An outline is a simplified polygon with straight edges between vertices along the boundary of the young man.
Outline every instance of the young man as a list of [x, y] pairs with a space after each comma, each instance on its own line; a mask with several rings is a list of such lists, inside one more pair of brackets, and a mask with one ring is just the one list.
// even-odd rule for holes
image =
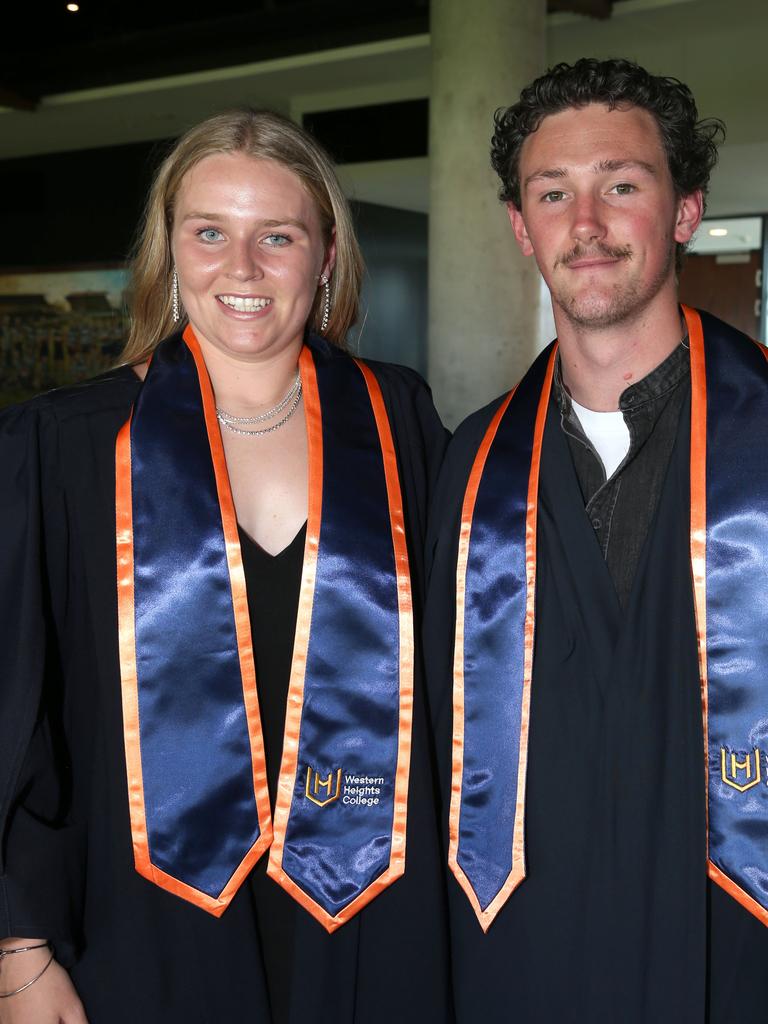
[[534, 256], [551, 292], [559, 341], [540, 356], [515, 390], [469, 418], [455, 434], [437, 495], [427, 627], [433, 707], [449, 821], [455, 987], [459, 1024], [514, 1022], [518, 1024], [715, 1024], [766, 1019], [768, 997], [768, 605], [763, 594], [768, 557], [768, 467], [763, 440], [768, 423], [768, 362], [761, 347], [715, 319], [677, 305], [679, 257], [700, 222], [721, 124], [700, 121], [689, 89], [672, 79], [655, 77], [631, 62], [584, 60], [556, 67], [524, 90], [518, 103], [497, 115], [492, 154], [514, 233], [524, 254]]

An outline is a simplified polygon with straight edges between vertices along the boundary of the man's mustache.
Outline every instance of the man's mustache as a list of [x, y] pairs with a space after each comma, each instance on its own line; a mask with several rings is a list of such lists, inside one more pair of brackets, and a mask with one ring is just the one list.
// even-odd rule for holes
[[613, 247], [601, 242], [588, 247], [578, 243], [567, 253], [556, 258], [554, 269], [560, 266], [568, 267], [571, 263], [584, 259], [603, 258], [620, 260], [625, 259], [631, 259], [633, 254], [630, 246], [618, 247]]

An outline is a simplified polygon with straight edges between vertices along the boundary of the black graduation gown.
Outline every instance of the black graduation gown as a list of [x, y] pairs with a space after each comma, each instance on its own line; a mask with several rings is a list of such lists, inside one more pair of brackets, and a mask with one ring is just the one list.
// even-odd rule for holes
[[[684, 408], [660, 501], [643, 550], [627, 609], [622, 612], [582, 499], [566, 439], [552, 401], [543, 440], [537, 546], [536, 629], [531, 701], [526, 824], [527, 876], [484, 935], [465, 895], [453, 878], [449, 882], [454, 988], [459, 1024], [510, 1022], [517, 1024], [726, 1024], [768, 1018], [768, 929], [706, 878], [703, 737], [689, 553], [689, 404]], [[451, 681], [458, 523], [469, 471], [498, 401], [466, 420], [452, 441], [437, 490], [428, 546], [432, 559], [425, 623], [429, 699], [435, 722], [445, 816], [450, 795]]]
[[[51, 393], [0, 415], [1, 542], [0, 565], [0, 821], [6, 819], [0, 887], [0, 935], [51, 937], [61, 960], [70, 968], [91, 1024], [188, 1024], [324, 1022], [445, 1021], [449, 1018], [443, 858], [438, 851], [434, 778], [428, 746], [421, 680], [417, 670], [406, 873], [332, 936], [265, 876], [262, 862], [219, 920], [146, 881], [134, 871], [123, 744], [117, 633], [114, 489], [114, 450], [117, 431], [127, 418], [140, 385], [130, 368], [122, 368], [81, 386]], [[387, 406], [399, 460], [417, 615], [423, 590], [422, 551], [428, 494], [445, 447], [445, 436], [424, 383], [410, 370], [372, 363]], [[261, 947], [265, 929], [290, 959], [275, 984], [282, 993], [273, 1018], [265, 970], [276, 969]], [[299, 578], [284, 598], [295, 605]], [[267, 761], [277, 766], [273, 742]]]

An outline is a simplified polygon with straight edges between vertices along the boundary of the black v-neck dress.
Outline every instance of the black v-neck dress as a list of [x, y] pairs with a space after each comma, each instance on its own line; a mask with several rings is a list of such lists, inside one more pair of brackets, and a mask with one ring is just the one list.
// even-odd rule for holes
[[[659, 501], [623, 611], [585, 506], [555, 402], [549, 408], [542, 449], [537, 550], [536, 633], [531, 698], [526, 807], [526, 877], [484, 935], [465, 895], [452, 878], [449, 887], [454, 986], [458, 1024], [729, 1024], [768, 1019], [768, 929], [706, 878], [703, 732], [689, 554], [689, 403], [683, 410]], [[454, 436], [437, 491], [429, 546], [432, 562], [425, 626], [430, 704], [434, 716], [445, 810], [450, 794], [451, 708], [451, 639], [455, 616], [455, 571], [459, 516], [470, 467], [497, 403], [470, 418]]]
[[[306, 523], [286, 548], [274, 556], [267, 553], [241, 529], [239, 533], [248, 598], [267, 771], [267, 777], [271, 806], [275, 807], [296, 618], [298, 607], [306, 528]], [[274, 1022], [289, 1021], [295, 942], [296, 903], [266, 875], [267, 856], [252, 871], [249, 881], [253, 897], [265, 976]]]
[[[117, 640], [114, 447], [117, 432], [128, 416], [140, 384], [131, 370], [121, 369], [81, 386], [52, 393], [0, 414], [0, 823], [3, 839], [0, 872], [0, 936], [49, 936], [71, 973], [91, 1024], [373, 1024], [450, 1022], [443, 857], [438, 846], [434, 775], [427, 733], [420, 663], [417, 667], [406, 873], [332, 936], [267, 876], [265, 856], [219, 919], [148, 882], [134, 871], [126, 782]], [[275, 795], [303, 548], [303, 531], [274, 559], [241, 537], [264, 727], [269, 789]], [[403, 493], [417, 617], [423, 594], [422, 552], [428, 496], [444, 450], [445, 436], [423, 381], [409, 370], [373, 363], [393, 429]], [[325, 359], [345, 358], [327, 350]]]

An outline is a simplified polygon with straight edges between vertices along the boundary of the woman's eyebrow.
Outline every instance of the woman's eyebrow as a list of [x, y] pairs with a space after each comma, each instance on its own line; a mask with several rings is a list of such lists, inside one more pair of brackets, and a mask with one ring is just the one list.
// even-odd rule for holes
[[[275, 227], [287, 225], [295, 226], [307, 233], [309, 232], [306, 225], [303, 221], [290, 217], [276, 219], [265, 219], [259, 222], [260, 226], [267, 227]], [[223, 215], [209, 212], [199, 211], [190, 211], [182, 218], [182, 222], [195, 219], [216, 221], [224, 219]]]

